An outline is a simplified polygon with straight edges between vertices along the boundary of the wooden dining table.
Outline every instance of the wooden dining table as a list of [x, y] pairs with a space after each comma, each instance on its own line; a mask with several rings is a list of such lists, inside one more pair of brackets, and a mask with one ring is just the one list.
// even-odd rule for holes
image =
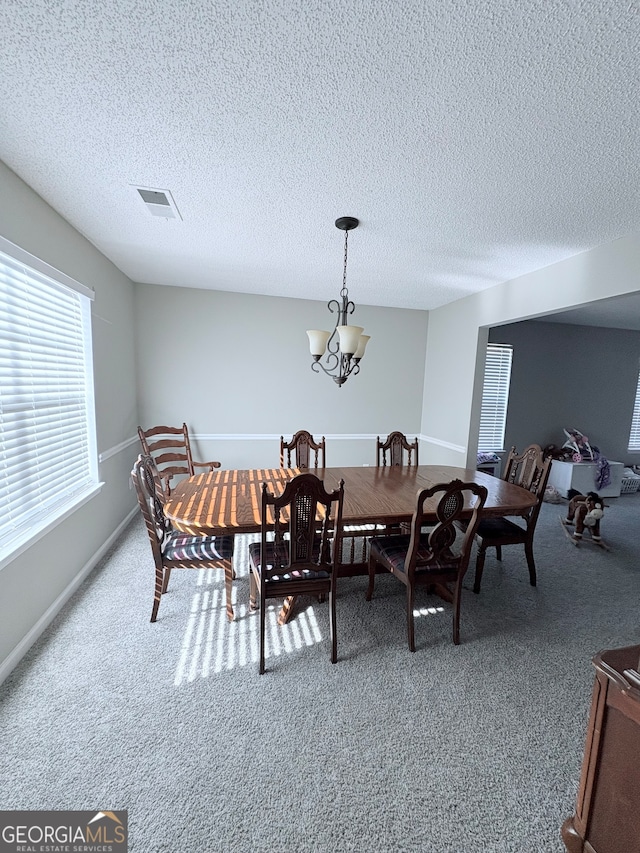
[[[422, 465], [409, 467], [329, 467], [310, 470], [323, 480], [328, 491], [335, 489], [342, 478], [344, 485], [343, 524], [358, 526], [370, 524], [392, 525], [410, 521], [416, 505], [417, 492], [439, 483], [447, 483], [454, 479], [477, 482], [487, 487], [488, 495], [482, 516], [523, 515], [536, 503], [536, 497], [527, 490], [483, 472], [474, 469], [437, 465]], [[165, 515], [178, 530], [196, 535], [222, 535], [260, 532], [262, 483], [266, 483], [269, 490], [277, 494], [281, 492], [286, 482], [303, 471], [296, 468], [271, 468], [265, 469], [231, 470], [218, 469], [189, 477], [176, 484], [164, 507]], [[438, 496], [425, 503], [425, 522], [434, 521]], [[473, 509], [469, 505], [466, 515], [470, 517]]]
[[[343, 525], [348, 536], [349, 528], [361, 531], [367, 525], [388, 527], [411, 521], [419, 491], [457, 478], [465, 482], [477, 482], [487, 487], [488, 493], [482, 516], [524, 515], [538, 499], [527, 490], [475, 469], [438, 465], [422, 465], [409, 467], [329, 467], [310, 470], [324, 480], [325, 488], [330, 491], [338, 487], [340, 480], [344, 480]], [[296, 468], [243, 469], [219, 469], [189, 477], [176, 484], [164, 507], [165, 515], [177, 530], [195, 535], [219, 535], [260, 533], [262, 486], [265, 482], [270, 491], [279, 494], [287, 481], [303, 471]], [[340, 577], [366, 574], [368, 570], [364, 554], [357, 557], [345, 550], [339, 568]], [[439, 497], [435, 496], [425, 503], [425, 524], [437, 521], [435, 512]], [[288, 614], [286, 604], [279, 621], [286, 621]], [[473, 509], [470, 504], [462, 516], [470, 517]]]

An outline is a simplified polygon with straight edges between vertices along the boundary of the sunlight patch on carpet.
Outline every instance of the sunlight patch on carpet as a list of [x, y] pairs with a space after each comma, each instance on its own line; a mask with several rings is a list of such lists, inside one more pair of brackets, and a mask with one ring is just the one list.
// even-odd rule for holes
[[422, 617], [435, 615], [444, 612], [444, 607], [440, 606], [431, 606], [429, 607], [422, 607], [414, 610], [414, 617]]
[[[182, 642], [174, 680], [176, 686], [223, 672], [258, 664], [259, 656], [259, 613], [250, 613], [247, 605], [234, 603], [235, 620], [232, 624], [227, 620], [223, 590], [206, 588], [193, 595], [190, 612]], [[277, 621], [282, 602], [275, 602], [267, 605], [265, 639], [265, 655], [267, 659], [283, 656], [303, 647], [316, 645], [325, 639], [320, 631], [313, 606], [297, 612], [292, 622], [280, 627]]]

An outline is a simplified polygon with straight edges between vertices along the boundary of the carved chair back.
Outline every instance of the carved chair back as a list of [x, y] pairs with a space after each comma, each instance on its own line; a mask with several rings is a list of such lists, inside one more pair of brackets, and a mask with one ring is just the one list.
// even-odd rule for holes
[[383, 467], [388, 465], [392, 467], [400, 467], [404, 465], [418, 465], [418, 438], [416, 437], [412, 443], [407, 438], [402, 432], [395, 431], [390, 433], [386, 439], [377, 438], [376, 446], [377, 450], [377, 467]]
[[288, 482], [279, 497], [269, 492], [265, 482], [262, 489], [261, 543], [265, 549], [270, 545], [270, 564], [263, 563], [262, 577], [267, 581], [286, 575], [305, 577], [305, 573], [323, 571], [331, 574], [333, 570], [332, 545], [341, 529], [341, 525], [344, 484], [341, 479], [338, 489], [330, 493], [326, 491], [322, 480], [312, 473], [303, 473]]
[[515, 446], [512, 447], [506, 459], [503, 477], [504, 480], [526, 489], [538, 497], [538, 501], [524, 517], [528, 527], [535, 526], [551, 469], [552, 459], [550, 455], [545, 458], [542, 448], [537, 444], [531, 444], [518, 455]]
[[171, 526], [164, 514], [164, 495], [160, 480], [159, 472], [151, 455], [141, 455], [136, 460], [131, 474], [139, 505], [144, 519], [152, 550], [156, 567], [162, 569], [162, 549], [166, 538], [171, 531]]
[[[417, 571], [433, 568], [441, 573], [450, 573], [452, 581], [465, 573], [468, 567], [474, 537], [480, 519], [480, 515], [488, 494], [486, 487], [473, 482], [463, 482], [459, 480], [454, 480], [449, 483], [438, 484], [418, 493], [416, 506], [411, 523], [411, 534], [405, 563], [407, 579], [412, 582]], [[425, 501], [442, 491], [436, 511], [438, 522], [428, 533], [423, 533], [424, 522], [423, 518]], [[465, 497], [475, 496], [471, 520], [467, 521], [461, 542], [453, 549], [458, 533], [457, 524], [465, 508]]]
[[281, 435], [280, 444], [280, 466], [287, 468], [295, 467], [301, 469], [325, 467], [325, 436], [317, 443], [311, 433], [305, 430], [299, 430], [288, 443]]

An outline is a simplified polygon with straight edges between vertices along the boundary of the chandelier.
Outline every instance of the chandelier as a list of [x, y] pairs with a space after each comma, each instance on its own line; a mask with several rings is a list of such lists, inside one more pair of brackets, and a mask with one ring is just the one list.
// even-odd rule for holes
[[[340, 388], [351, 374], [356, 375], [360, 370], [359, 365], [370, 337], [363, 334], [363, 327], [348, 325], [348, 315], [354, 313], [355, 305], [349, 300], [346, 282], [348, 246], [348, 232], [358, 227], [359, 219], [352, 217], [341, 217], [335, 221], [335, 226], [345, 232], [343, 279], [342, 288], [340, 292], [340, 301], [334, 299], [328, 302], [327, 307], [331, 313], [337, 313], [335, 327], [332, 332], [321, 330], [307, 330], [312, 358], [311, 369], [318, 374], [320, 369], [330, 376]], [[320, 360], [327, 353], [324, 363]]]

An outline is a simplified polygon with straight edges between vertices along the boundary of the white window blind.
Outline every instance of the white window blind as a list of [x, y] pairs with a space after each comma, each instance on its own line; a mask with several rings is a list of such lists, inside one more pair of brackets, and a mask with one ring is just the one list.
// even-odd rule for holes
[[481, 410], [478, 446], [478, 450], [484, 452], [495, 452], [504, 450], [504, 440], [510, 381], [512, 358], [512, 346], [505, 344], [488, 344], [487, 348]]
[[628, 448], [629, 451], [640, 451], [640, 371], [639, 373], [633, 412], [632, 421], [629, 439]]
[[82, 495], [97, 484], [97, 470], [92, 369], [90, 301], [82, 291], [86, 288], [71, 289], [10, 255], [0, 253], [0, 557], [6, 556], [78, 502]]

